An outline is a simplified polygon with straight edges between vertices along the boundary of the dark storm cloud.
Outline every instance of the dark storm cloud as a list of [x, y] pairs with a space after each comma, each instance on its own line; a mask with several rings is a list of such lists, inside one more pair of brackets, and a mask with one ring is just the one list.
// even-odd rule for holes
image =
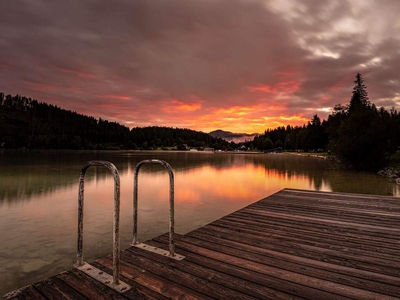
[[201, 1], [75, 1], [14, 1], [0, 1], [0, 92], [18, 93], [83, 113], [99, 116], [135, 126], [152, 125], [194, 126], [198, 129], [210, 129], [214, 126], [241, 126], [252, 132], [259, 125], [259, 132], [270, 126], [266, 119], [295, 116], [300, 123], [312, 116], [317, 110], [326, 109], [340, 102], [345, 104], [350, 97], [354, 75], [359, 71], [364, 75], [371, 100], [378, 105], [399, 106], [399, 75], [395, 68], [399, 66], [400, 20], [395, 12], [400, 10], [399, 1], [273, 1], [229, 0]]

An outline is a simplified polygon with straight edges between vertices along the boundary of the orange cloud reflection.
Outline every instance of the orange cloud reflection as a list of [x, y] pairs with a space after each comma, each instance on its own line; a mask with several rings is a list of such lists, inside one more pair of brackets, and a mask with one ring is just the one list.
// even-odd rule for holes
[[[307, 176], [292, 174], [271, 169], [267, 169], [263, 166], [243, 165], [230, 168], [219, 169], [211, 166], [206, 166], [193, 170], [188, 170], [177, 172], [176, 179], [176, 184], [180, 187], [176, 194], [176, 202], [189, 202], [201, 204], [211, 195], [218, 198], [239, 203], [247, 203], [250, 201], [256, 201], [283, 188], [303, 188], [314, 189], [315, 185]], [[320, 190], [330, 190], [330, 188], [324, 184]], [[245, 174], [252, 174], [250, 177]]]

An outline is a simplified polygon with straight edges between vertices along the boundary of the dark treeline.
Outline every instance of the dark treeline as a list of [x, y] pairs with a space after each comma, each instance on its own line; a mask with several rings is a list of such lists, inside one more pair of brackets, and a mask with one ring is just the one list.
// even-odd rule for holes
[[317, 114], [313, 118], [307, 125], [292, 127], [294, 126], [289, 125], [285, 127], [278, 127], [274, 129], [269, 129], [265, 131], [263, 135], [256, 136], [253, 141], [249, 145], [250, 147], [254, 147], [261, 150], [267, 150], [281, 148], [290, 151], [300, 150], [303, 151], [323, 151], [327, 148], [328, 142], [328, 132], [327, 134], [328, 124], [327, 120], [321, 121]]
[[232, 145], [224, 140], [213, 138], [208, 134], [187, 129], [161, 127], [129, 128], [118, 123], [79, 114], [75, 112], [63, 109], [56, 106], [18, 95], [6, 95], [0, 92], [0, 147], [7, 148], [52, 149], [142, 149], [146, 150], [158, 148], [175, 147], [179, 149], [186, 149], [186, 147], [194, 147], [198, 148], [211, 147], [218, 149], [229, 149]]
[[247, 143], [247, 147], [252, 147], [262, 150], [281, 148], [286, 150], [309, 151], [329, 151], [337, 157], [344, 163], [357, 169], [376, 170], [388, 164], [389, 157], [397, 151], [400, 145], [400, 113], [393, 108], [388, 111], [382, 107], [378, 109], [375, 105], [370, 102], [362, 76], [358, 73], [356, 77], [350, 103], [344, 106], [340, 104], [336, 105], [327, 120], [322, 121], [316, 114], [307, 125], [294, 127], [290, 126], [277, 128], [272, 130], [266, 130], [264, 134], [256, 137], [252, 142]]
[[205, 147], [209, 147], [217, 149], [232, 149], [235, 147], [234, 143], [229, 144], [227, 141], [219, 138], [214, 138], [209, 134], [188, 129], [184, 129], [165, 127], [154, 127], [136, 127], [131, 130], [131, 136], [133, 141], [138, 145], [140, 145], [145, 148], [148, 147], [155, 148], [172, 147], [176, 146], [180, 150], [184, 150], [186, 146], [200, 149]]
[[[214, 138], [208, 134], [191, 130], [165, 127], [138, 127], [131, 129], [118, 123], [83, 115], [35, 100], [18, 95], [13, 96], [0, 93], [0, 148], [56, 149], [140, 149], [147, 150], [160, 148], [165, 150], [173, 148], [183, 150], [189, 147], [200, 149], [206, 147], [225, 150], [236, 150], [238, 145], [219, 138]], [[386, 165], [390, 156], [400, 147], [400, 114], [393, 108], [388, 111], [383, 108], [378, 108], [370, 102], [362, 76], [357, 73], [349, 105], [336, 105], [327, 120], [321, 120], [316, 114], [306, 125], [281, 127], [266, 130], [263, 134], [255, 137], [253, 141], [245, 143], [240, 149], [248, 148], [264, 151], [276, 149], [283, 149], [289, 151], [329, 151], [347, 165], [360, 169], [376, 170]]]

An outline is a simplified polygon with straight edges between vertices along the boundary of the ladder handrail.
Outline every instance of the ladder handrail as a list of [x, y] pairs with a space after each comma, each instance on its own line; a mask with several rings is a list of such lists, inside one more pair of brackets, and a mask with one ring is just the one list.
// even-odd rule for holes
[[174, 257], [175, 253], [174, 236], [174, 175], [171, 166], [166, 162], [162, 160], [154, 159], [144, 160], [138, 163], [135, 169], [134, 174], [134, 181], [133, 204], [133, 240], [132, 245], [138, 244], [137, 237], [137, 224], [138, 214], [137, 216], [138, 208], [138, 176], [140, 168], [145, 164], [160, 164], [165, 167], [168, 172], [169, 176], [170, 187], [169, 192], [169, 246], [170, 256]]
[[114, 208], [113, 231], [113, 285], [119, 285], [120, 283], [119, 277], [120, 273], [120, 239], [119, 228], [120, 206], [120, 179], [118, 171], [114, 164], [110, 162], [106, 161], [88, 161], [81, 170], [80, 175], [79, 182], [78, 205], [78, 230], [77, 253], [77, 262], [76, 266], [80, 267], [84, 264], [83, 259], [83, 218], [84, 196], [84, 179], [87, 169], [91, 166], [104, 166], [108, 168], [113, 175], [114, 179]]

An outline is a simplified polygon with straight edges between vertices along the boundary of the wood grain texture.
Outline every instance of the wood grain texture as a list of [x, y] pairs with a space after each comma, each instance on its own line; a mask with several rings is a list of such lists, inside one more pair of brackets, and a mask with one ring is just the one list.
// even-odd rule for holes
[[[334, 193], [286, 189], [279, 192], [185, 235], [175, 235], [176, 252], [186, 256], [185, 260], [177, 261], [134, 247], [129, 248], [121, 253], [121, 279], [133, 287], [129, 292], [119, 294], [77, 270], [70, 270], [6, 295], [5, 299], [246, 299], [275, 299], [279, 300], [300, 299], [400, 299], [400, 199], [395, 197]], [[108, 256], [95, 261], [92, 265], [112, 275], [112, 257]], [[154, 246], [168, 250], [168, 233], [146, 242]]]

